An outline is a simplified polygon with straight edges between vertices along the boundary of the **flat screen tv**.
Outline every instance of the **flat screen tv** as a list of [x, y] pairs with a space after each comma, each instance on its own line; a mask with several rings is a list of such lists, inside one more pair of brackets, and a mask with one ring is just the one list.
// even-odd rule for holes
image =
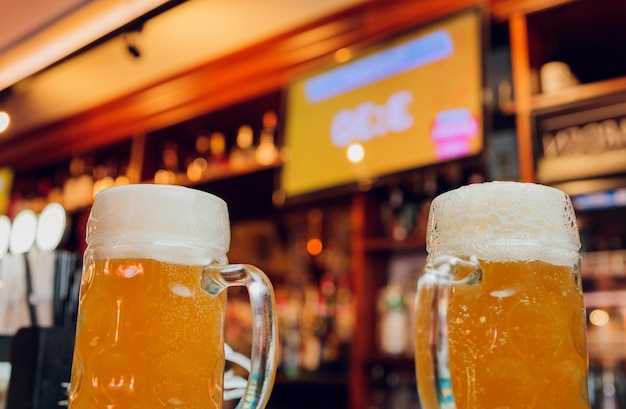
[[452, 15], [371, 47], [345, 63], [337, 63], [293, 80], [285, 88], [285, 104], [284, 141], [287, 157], [280, 175], [279, 187], [286, 199], [347, 186], [356, 186], [363, 181], [371, 182], [386, 176], [439, 163], [477, 155], [482, 151], [484, 142], [484, 114], [483, 91], [484, 84], [483, 55], [484, 49], [483, 10], [475, 8]]

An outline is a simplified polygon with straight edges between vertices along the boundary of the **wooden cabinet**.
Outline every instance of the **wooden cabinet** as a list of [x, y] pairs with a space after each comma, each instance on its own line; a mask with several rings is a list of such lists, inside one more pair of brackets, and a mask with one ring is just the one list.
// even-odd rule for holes
[[[515, 99], [513, 112], [515, 113], [522, 180], [554, 184], [572, 178], [566, 170], [558, 179], [551, 175], [542, 179], [537, 172], [543, 156], [541, 118], [548, 113], [552, 116], [575, 113], [579, 115], [588, 110], [608, 107], [623, 99], [626, 66], [623, 55], [619, 51], [625, 32], [622, 23], [626, 10], [618, 0], [593, 1], [560, 2], [556, 5], [546, 2], [545, 7], [524, 14], [523, 8], [510, 10], [510, 14], [506, 19], [510, 29], [511, 58]], [[547, 84], [551, 73], [548, 63], [558, 62], [566, 64], [564, 75], [571, 75], [571, 85]], [[585, 124], [585, 119], [580, 119], [579, 123], [564, 123], [563, 127]]]

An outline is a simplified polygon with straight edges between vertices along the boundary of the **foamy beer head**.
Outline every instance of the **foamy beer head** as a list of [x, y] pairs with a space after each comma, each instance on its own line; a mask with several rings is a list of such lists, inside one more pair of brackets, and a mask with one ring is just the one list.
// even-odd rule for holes
[[95, 198], [87, 224], [87, 243], [91, 246], [97, 246], [99, 256], [109, 258], [125, 258], [134, 257], [151, 258], [162, 261], [184, 264], [206, 263], [206, 250], [210, 249], [224, 255], [228, 250], [230, 239], [230, 226], [227, 205], [222, 199], [205, 192], [185, 187], [166, 185], [133, 184], [108, 188], [100, 192]]
[[432, 201], [429, 217], [427, 235], [427, 249], [430, 256], [450, 255], [460, 257], [475, 256], [484, 261], [527, 261], [538, 260], [560, 265], [573, 265], [580, 243], [573, 207], [569, 197], [561, 191], [554, 188], [536, 184], [512, 182], [490, 182], [469, 185], [444, 193]]

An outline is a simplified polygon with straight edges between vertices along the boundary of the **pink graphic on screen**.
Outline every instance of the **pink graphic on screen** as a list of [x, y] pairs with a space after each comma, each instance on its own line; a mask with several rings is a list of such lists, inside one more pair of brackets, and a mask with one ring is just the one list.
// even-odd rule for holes
[[437, 114], [431, 129], [431, 137], [435, 144], [435, 150], [438, 159], [442, 160], [451, 159], [464, 156], [471, 153], [471, 140], [478, 136], [479, 126], [477, 118], [466, 108], [460, 108], [458, 109], [443, 111]]

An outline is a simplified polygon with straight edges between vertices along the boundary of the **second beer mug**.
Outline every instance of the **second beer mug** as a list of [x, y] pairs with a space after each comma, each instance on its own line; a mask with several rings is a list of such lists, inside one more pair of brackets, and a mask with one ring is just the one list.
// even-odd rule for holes
[[589, 409], [585, 321], [580, 272], [579, 239], [572, 203], [563, 192], [546, 186], [511, 182], [492, 182], [466, 186], [439, 196], [432, 203], [427, 236], [428, 264], [418, 285], [416, 351], [416, 369], [420, 399], [424, 409], [563, 409]]
[[85, 252], [69, 400], [70, 409], [128, 409], [159, 408], [222, 409], [224, 368], [224, 319], [226, 304], [226, 287], [247, 286], [253, 313], [253, 339], [250, 375], [246, 391], [237, 408], [265, 408], [273, 382], [276, 366], [275, 356], [277, 340], [273, 290], [266, 276], [256, 268], [246, 265], [227, 265], [226, 253], [231, 238], [227, 205], [220, 199], [207, 193], [183, 187], [159, 185], [129, 185], [106, 189], [97, 195], [87, 223], [87, 248]]

